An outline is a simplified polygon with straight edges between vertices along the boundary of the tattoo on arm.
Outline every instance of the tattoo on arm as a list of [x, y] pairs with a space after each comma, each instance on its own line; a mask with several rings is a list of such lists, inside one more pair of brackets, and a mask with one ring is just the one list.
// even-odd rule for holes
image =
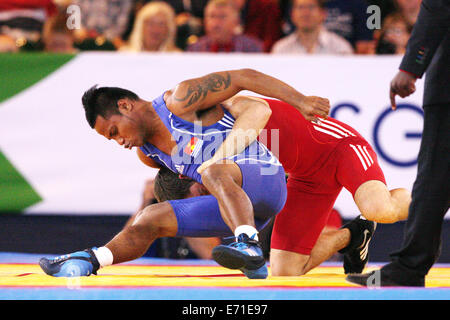
[[181, 98], [173, 97], [178, 101], [182, 101], [186, 102], [184, 109], [199, 101], [204, 100], [209, 92], [219, 92], [229, 87], [231, 83], [231, 76], [227, 72], [225, 77], [217, 73], [213, 73], [202, 80], [198, 83], [190, 85], [188, 88], [185, 96]]

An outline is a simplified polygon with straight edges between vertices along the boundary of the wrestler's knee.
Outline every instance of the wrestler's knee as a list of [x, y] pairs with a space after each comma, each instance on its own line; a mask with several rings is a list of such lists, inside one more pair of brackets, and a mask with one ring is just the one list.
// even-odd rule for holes
[[399, 220], [398, 219], [395, 205], [393, 202], [389, 191], [384, 183], [375, 180], [371, 180], [361, 185], [357, 190], [354, 196], [355, 203], [364, 217], [369, 220], [381, 223], [393, 223]]
[[368, 220], [380, 223], [386, 223], [384, 224], [394, 223], [398, 221], [397, 213], [391, 201], [372, 201], [359, 206], [362, 216]]
[[176, 235], [177, 229], [177, 223], [175, 215], [173, 212], [172, 208], [168, 202], [164, 202], [151, 205], [146, 207], [137, 214], [135, 219], [132, 224], [127, 227], [130, 233], [136, 236], [148, 236], [156, 238]]
[[309, 256], [283, 250], [271, 249], [270, 256], [271, 276], [299, 276], [305, 274], [306, 267], [309, 259]]
[[226, 173], [223, 169], [223, 166], [219, 165], [211, 165], [204, 170], [202, 174], [202, 181], [204, 185], [208, 187], [221, 185], [227, 181], [229, 181], [228, 175]]

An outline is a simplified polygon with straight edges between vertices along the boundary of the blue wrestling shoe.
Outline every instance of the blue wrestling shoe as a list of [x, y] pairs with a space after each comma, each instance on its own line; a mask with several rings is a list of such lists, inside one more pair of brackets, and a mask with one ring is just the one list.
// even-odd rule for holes
[[96, 249], [94, 248], [65, 255], [60, 256], [53, 259], [41, 258], [39, 264], [43, 271], [48, 275], [56, 277], [71, 277], [88, 276], [96, 273], [100, 266], [98, 261], [92, 249]]
[[244, 234], [240, 234], [237, 239], [237, 242], [234, 242], [228, 245], [220, 245], [215, 247], [212, 252], [213, 259], [222, 266], [231, 269], [240, 269], [249, 279], [264, 279], [268, 277], [268, 272], [260, 243]]
[[250, 279], [266, 279], [268, 275], [268, 270], [265, 264], [263, 266], [255, 270], [245, 269], [247, 268], [241, 268], [240, 271], [243, 272], [246, 277]]

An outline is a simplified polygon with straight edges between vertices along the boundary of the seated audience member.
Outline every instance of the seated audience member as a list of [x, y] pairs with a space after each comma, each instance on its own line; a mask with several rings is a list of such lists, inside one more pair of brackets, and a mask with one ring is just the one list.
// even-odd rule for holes
[[172, 7], [165, 2], [155, 1], [147, 4], [138, 11], [131, 34], [127, 45], [121, 48], [121, 50], [136, 51], [151, 51], [155, 52], [157, 51], [172, 52], [181, 51], [175, 44], [175, 40], [177, 28], [175, 20], [175, 13]]
[[58, 14], [48, 19], [44, 25], [42, 36], [42, 40], [44, 47], [44, 51], [48, 52], [57, 53], [73, 53], [77, 52], [74, 46], [74, 36], [73, 31], [68, 29], [66, 24], [67, 20], [66, 14], [62, 13], [58, 13]]
[[242, 30], [243, 34], [259, 39], [263, 42], [264, 52], [270, 52], [271, 49], [274, 43], [281, 38], [282, 34], [281, 25], [282, 27], [281, 13], [281, 9], [277, 0], [234, 0], [236, 4], [240, 9]]
[[277, 54], [351, 54], [353, 51], [351, 44], [342, 37], [326, 29], [323, 24], [326, 17], [326, 12], [322, 0], [294, 0], [292, 8], [291, 17], [296, 29], [292, 34], [283, 38], [275, 43], [272, 49], [272, 53]]
[[409, 39], [411, 33], [411, 29], [408, 24], [407, 20], [399, 13], [393, 13], [384, 19], [382, 28], [377, 36], [378, 40], [377, 42], [376, 53], [379, 54], [404, 54], [406, 50], [406, 46]]
[[380, 8], [381, 17], [381, 21], [383, 21], [385, 17], [396, 11], [396, 6], [395, 8], [394, 0], [366, 0], [368, 6], [375, 5]]
[[396, 8], [396, 12], [400, 13], [404, 18], [409, 28], [412, 28], [416, 21], [419, 13], [422, 0], [394, 0], [394, 4]]
[[188, 46], [187, 51], [196, 52], [244, 52], [248, 53], [253, 52], [263, 52], [263, 45], [261, 41], [252, 37], [239, 33], [240, 19], [240, 11], [233, 0], [210, 0], [205, 8], [204, 21], [204, 27], [205, 35], [199, 38], [197, 42]]
[[[175, 42], [176, 46], [182, 50], [185, 50], [188, 45], [195, 42], [202, 33], [202, 25], [204, 8], [208, 0], [162, 0], [170, 5], [175, 10], [175, 18], [177, 29]], [[147, 3], [153, 0], [136, 0], [136, 12]]]
[[73, 0], [72, 3], [79, 6], [81, 13], [81, 30], [76, 30], [77, 46], [82, 50], [114, 50], [123, 45], [123, 37], [129, 26], [131, 16], [134, 4], [134, 0]]
[[17, 47], [15, 40], [11, 37], [7, 35], [0, 34], [0, 53], [3, 53], [10, 52], [8, 53], [17, 52], [19, 51], [18, 45]]
[[32, 0], [34, 1], [0, 0], [0, 33], [13, 39], [19, 50], [28, 51], [41, 50], [42, 48], [40, 41], [43, 27], [46, 20], [57, 12], [57, 7], [54, 2], [56, 0]]
[[356, 54], [374, 54], [375, 48], [375, 42], [373, 36], [373, 31], [367, 27], [367, 20], [369, 16], [367, 12], [368, 2], [365, 0], [326, 0], [324, 4], [327, 11], [327, 17], [324, 24], [327, 29], [340, 35], [350, 42], [353, 47]]

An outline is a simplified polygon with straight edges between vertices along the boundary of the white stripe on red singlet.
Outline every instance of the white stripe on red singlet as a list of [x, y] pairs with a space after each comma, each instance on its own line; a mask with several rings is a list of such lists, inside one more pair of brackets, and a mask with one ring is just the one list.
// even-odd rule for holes
[[345, 136], [342, 136], [334, 132], [330, 131], [318, 126], [315, 125], [313, 126], [315, 130], [319, 131], [332, 136], [339, 139], [343, 138]]
[[320, 119], [321, 122], [324, 122], [330, 125], [332, 125], [342, 130], [352, 136], [355, 136], [355, 134], [348, 129], [347, 129], [340, 125], [336, 123], [326, 119]]
[[360, 161], [365, 171], [369, 168], [368, 167], [363, 157], [360, 153], [358, 149], [358, 148], [351, 144], [348, 145], [354, 150]]

